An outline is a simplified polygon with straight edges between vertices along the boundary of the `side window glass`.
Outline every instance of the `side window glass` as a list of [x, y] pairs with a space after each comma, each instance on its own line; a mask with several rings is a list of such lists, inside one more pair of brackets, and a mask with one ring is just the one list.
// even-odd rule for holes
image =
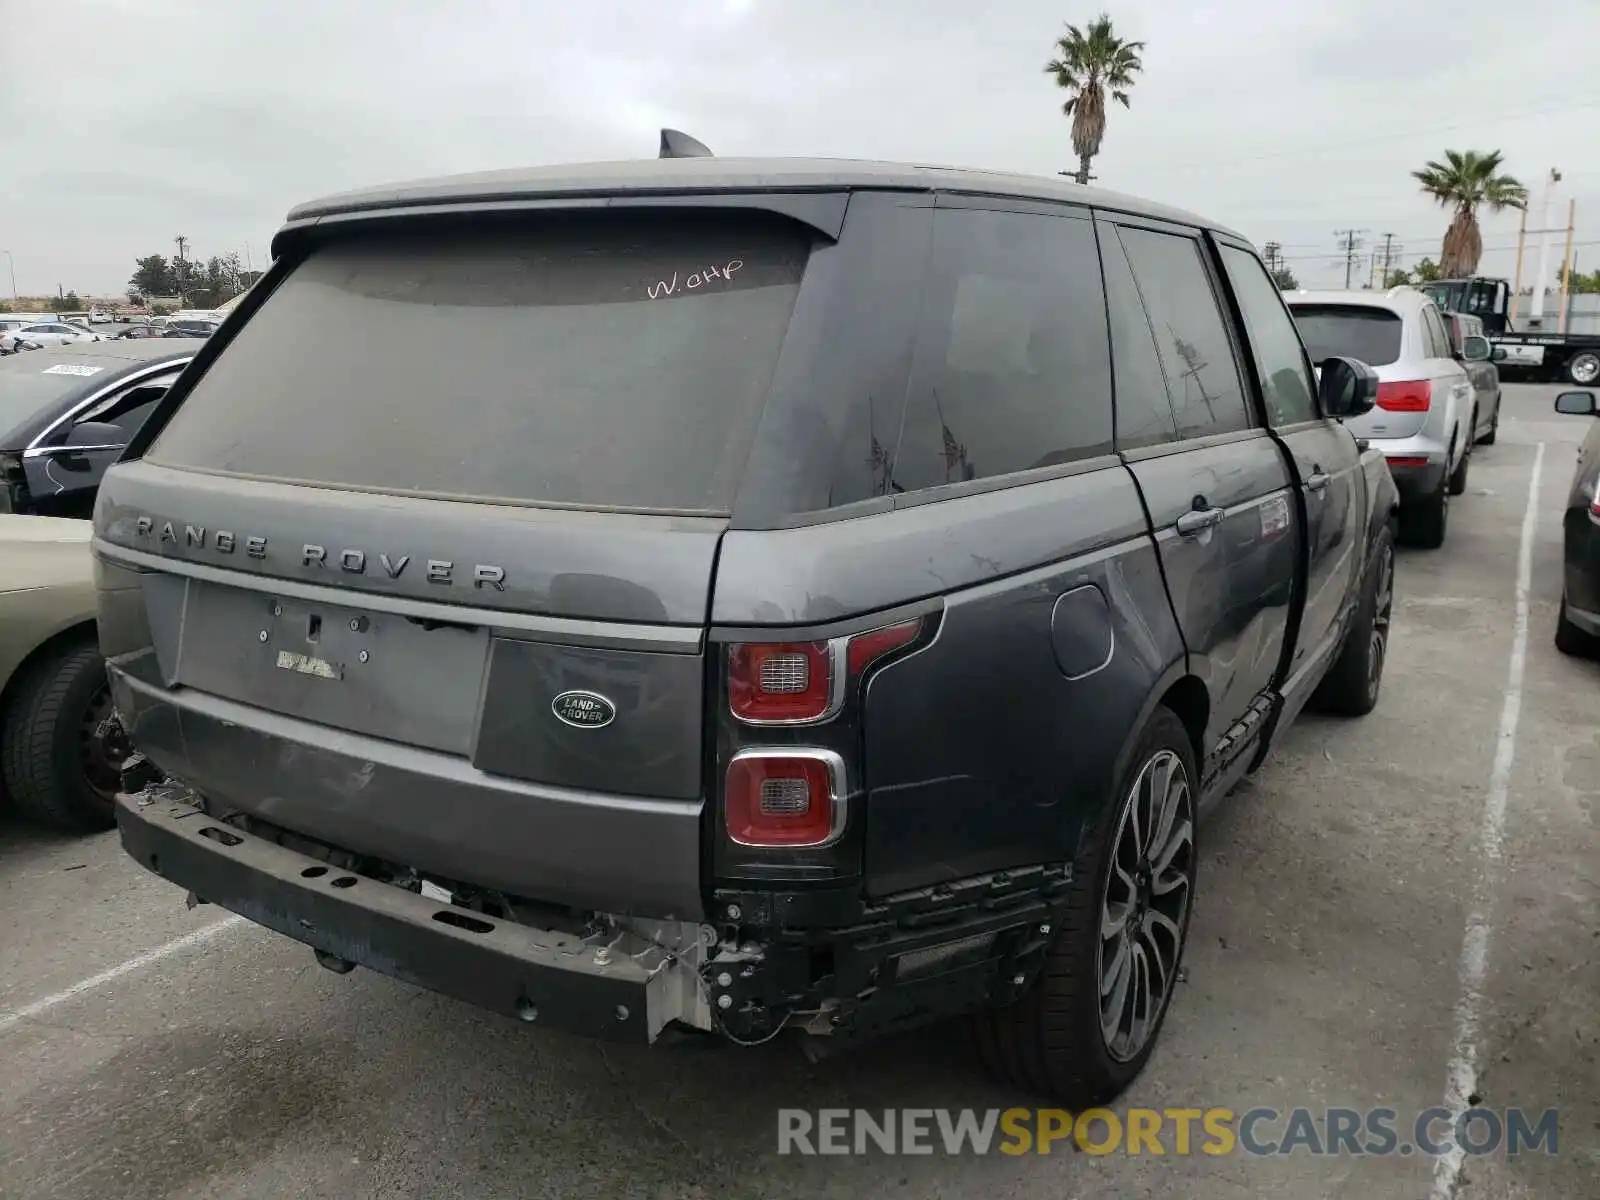
[[1118, 449], [1127, 450], [1178, 440], [1178, 432], [1155, 339], [1122, 245], [1114, 230], [1107, 226], [1101, 240], [1115, 379], [1116, 437]]
[[894, 460], [895, 481], [907, 491], [1051, 466], [1110, 452], [1112, 445], [1111, 373], [1104, 300], [1093, 223], [1086, 218], [965, 209], [935, 210], [933, 241], [924, 287], [906, 422]]
[[1314, 380], [1299, 333], [1284, 304], [1281, 293], [1254, 254], [1229, 245], [1221, 247], [1221, 256], [1243, 316], [1255, 369], [1262, 389], [1268, 421], [1275, 427], [1318, 418]]
[[1426, 330], [1430, 357], [1437, 358], [1450, 357], [1449, 340], [1444, 330], [1442, 322], [1437, 310], [1431, 306], [1425, 306], [1422, 310], [1424, 330]]
[[1198, 242], [1190, 237], [1129, 228], [1119, 230], [1154, 331], [1182, 437], [1197, 437], [1246, 429], [1251, 424], [1241, 382], [1226, 325], [1202, 259]]

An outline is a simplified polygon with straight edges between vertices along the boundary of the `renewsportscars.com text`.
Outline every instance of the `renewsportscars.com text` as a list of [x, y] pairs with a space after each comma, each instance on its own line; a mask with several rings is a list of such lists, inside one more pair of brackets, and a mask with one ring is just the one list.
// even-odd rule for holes
[[778, 1150], [780, 1154], [843, 1155], [875, 1153], [921, 1155], [1043, 1154], [1071, 1150], [1092, 1154], [1167, 1155], [1336, 1156], [1445, 1155], [1458, 1146], [1467, 1155], [1557, 1153], [1558, 1111], [1474, 1108], [1461, 1112], [1435, 1106], [1406, 1118], [1392, 1108], [1297, 1108], [1286, 1110], [1261, 1107], [1241, 1111], [1226, 1108], [1092, 1109], [1075, 1114], [1064, 1109], [778, 1109]]

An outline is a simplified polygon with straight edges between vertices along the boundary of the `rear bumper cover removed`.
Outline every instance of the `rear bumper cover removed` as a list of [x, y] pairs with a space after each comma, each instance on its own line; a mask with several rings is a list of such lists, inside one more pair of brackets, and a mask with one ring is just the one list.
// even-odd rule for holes
[[208, 901], [328, 954], [417, 986], [527, 1021], [609, 1041], [649, 1043], [673, 1020], [704, 1028], [711, 1023], [691, 953], [677, 958], [658, 943], [626, 931], [614, 931], [603, 941], [540, 929], [441, 903], [394, 885], [353, 874], [211, 819], [172, 785], [160, 785], [142, 793], [118, 796], [116, 814], [123, 849], [144, 867]]

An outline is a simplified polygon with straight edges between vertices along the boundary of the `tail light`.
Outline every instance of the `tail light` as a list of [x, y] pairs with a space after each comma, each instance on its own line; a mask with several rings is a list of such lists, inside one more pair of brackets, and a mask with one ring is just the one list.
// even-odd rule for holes
[[921, 629], [921, 618], [827, 641], [734, 644], [728, 648], [728, 688], [730, 708], [735, 717], [749, 724], [768, 725], [812, 724], [830, 719], [841, 708], [849, 680], [858, 677], [881, 658], [916, 639]]
[[776, 747], [740, 750], [729, 762], [724, 789], [724, 810], [729, 839], [741, 845], [759, 847], [821, 847], [835, 841], [843, 831], [847, 790], [843, 760], [837, 753], [819, 749]]
[[1387, 460], [1389, 467], [1424, 467], [1428, 465], [1428, 459], [1424, 456], [1388, 456]]
[[1390, 412], [1423, 412], [1429, 409], [1431, 402], [1431, 380], [1381, 382], [1378, 389], [1377, 406]]
[[1590, 503], [1589, 510], [1591, 517], [1600, 520], [1600, 487], [1597, 487]]

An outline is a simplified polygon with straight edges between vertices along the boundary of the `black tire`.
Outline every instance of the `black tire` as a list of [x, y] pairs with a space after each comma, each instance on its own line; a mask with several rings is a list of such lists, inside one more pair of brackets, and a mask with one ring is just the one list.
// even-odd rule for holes
[[1351, 717], [1365, 716], [1377, 706], [1387, 652], [1393, 597], [1394, 563], [1394, 540], [1391, 530], [1385, 527], [1380, 534], [1363, 582], [1361, 597], [1341, 651], [1313, 695], [1312, 702], [1322, 712]]
[[1560, 603], [1554, 641], [1559, 652], [1571, 656], [1585, 658], [1593, 658], [1600, 654], [1600, 639], [1570, 621], [1568, 617], [1565, 596], [1563, 595]]
[[1404, 539], [1408, 544], [1425, 549], [1437, 549], [1444, 543], [1448, 524], [1448, 479], [1441, 479], [1438, 490], [1430, 496], [1401, 507], [1401, 526]]
[[1456, 497], [1465, 493], [1473, 448], [1472, 436], [1476, 428], [1476, 415], [1474, 411], [1467, 426], [1468, 437], [1459, 463], [1454, 471], [1449, 475], [1448, 486], [1449, 494]]
[[94, 642], [74, 639], [29, 665], [16, 683], [0, 725], [0, 772], [12, 802], [26, 815], [62, 829], [77, 832], [105, 830], [114, 826], [114, 787], [92, 787], [85, 765], [85, 725], [109, 707], [104, 663]]
[[1570, 382], [1584, 387], [1593, 386], [1600, 381], [1600, 355], [1589, 351], [1577, 353], [1566, 362], [1565, 375]]
[[1497, 439], [1499, 419], [1499, 404], [1497, 403], [1495, 412], [1490, 428], [1486, 434], [1478, 440], [1478, 444], [1484, 446], [1493, 446]]
[[[973, 1020], [976, 1045], [987, 1070], [1001, 1081], [1078, 1111], [1111, 1102], [1138, 1077], [1153, 1051], [1177, 984], [1192, 911], [1198, 860], [1193, 830], [1198, 776], [1188, 732], [1173, 711], [1160, 706], [1142, 732], [1117, 791], [1074, 861], [1068, 906], [1036, 982], [1013, 1004], [976, 1013]], [[1188, 894], [1163, 998], [1140, 1048], [1123, 1058], [1111, 1053], [1102, 1030], [1100, 989], [1102, 907], [1132, 789], [1146, 767], [1175, 755], [1188, 786], [1188, 843], [1181, 862]]]

